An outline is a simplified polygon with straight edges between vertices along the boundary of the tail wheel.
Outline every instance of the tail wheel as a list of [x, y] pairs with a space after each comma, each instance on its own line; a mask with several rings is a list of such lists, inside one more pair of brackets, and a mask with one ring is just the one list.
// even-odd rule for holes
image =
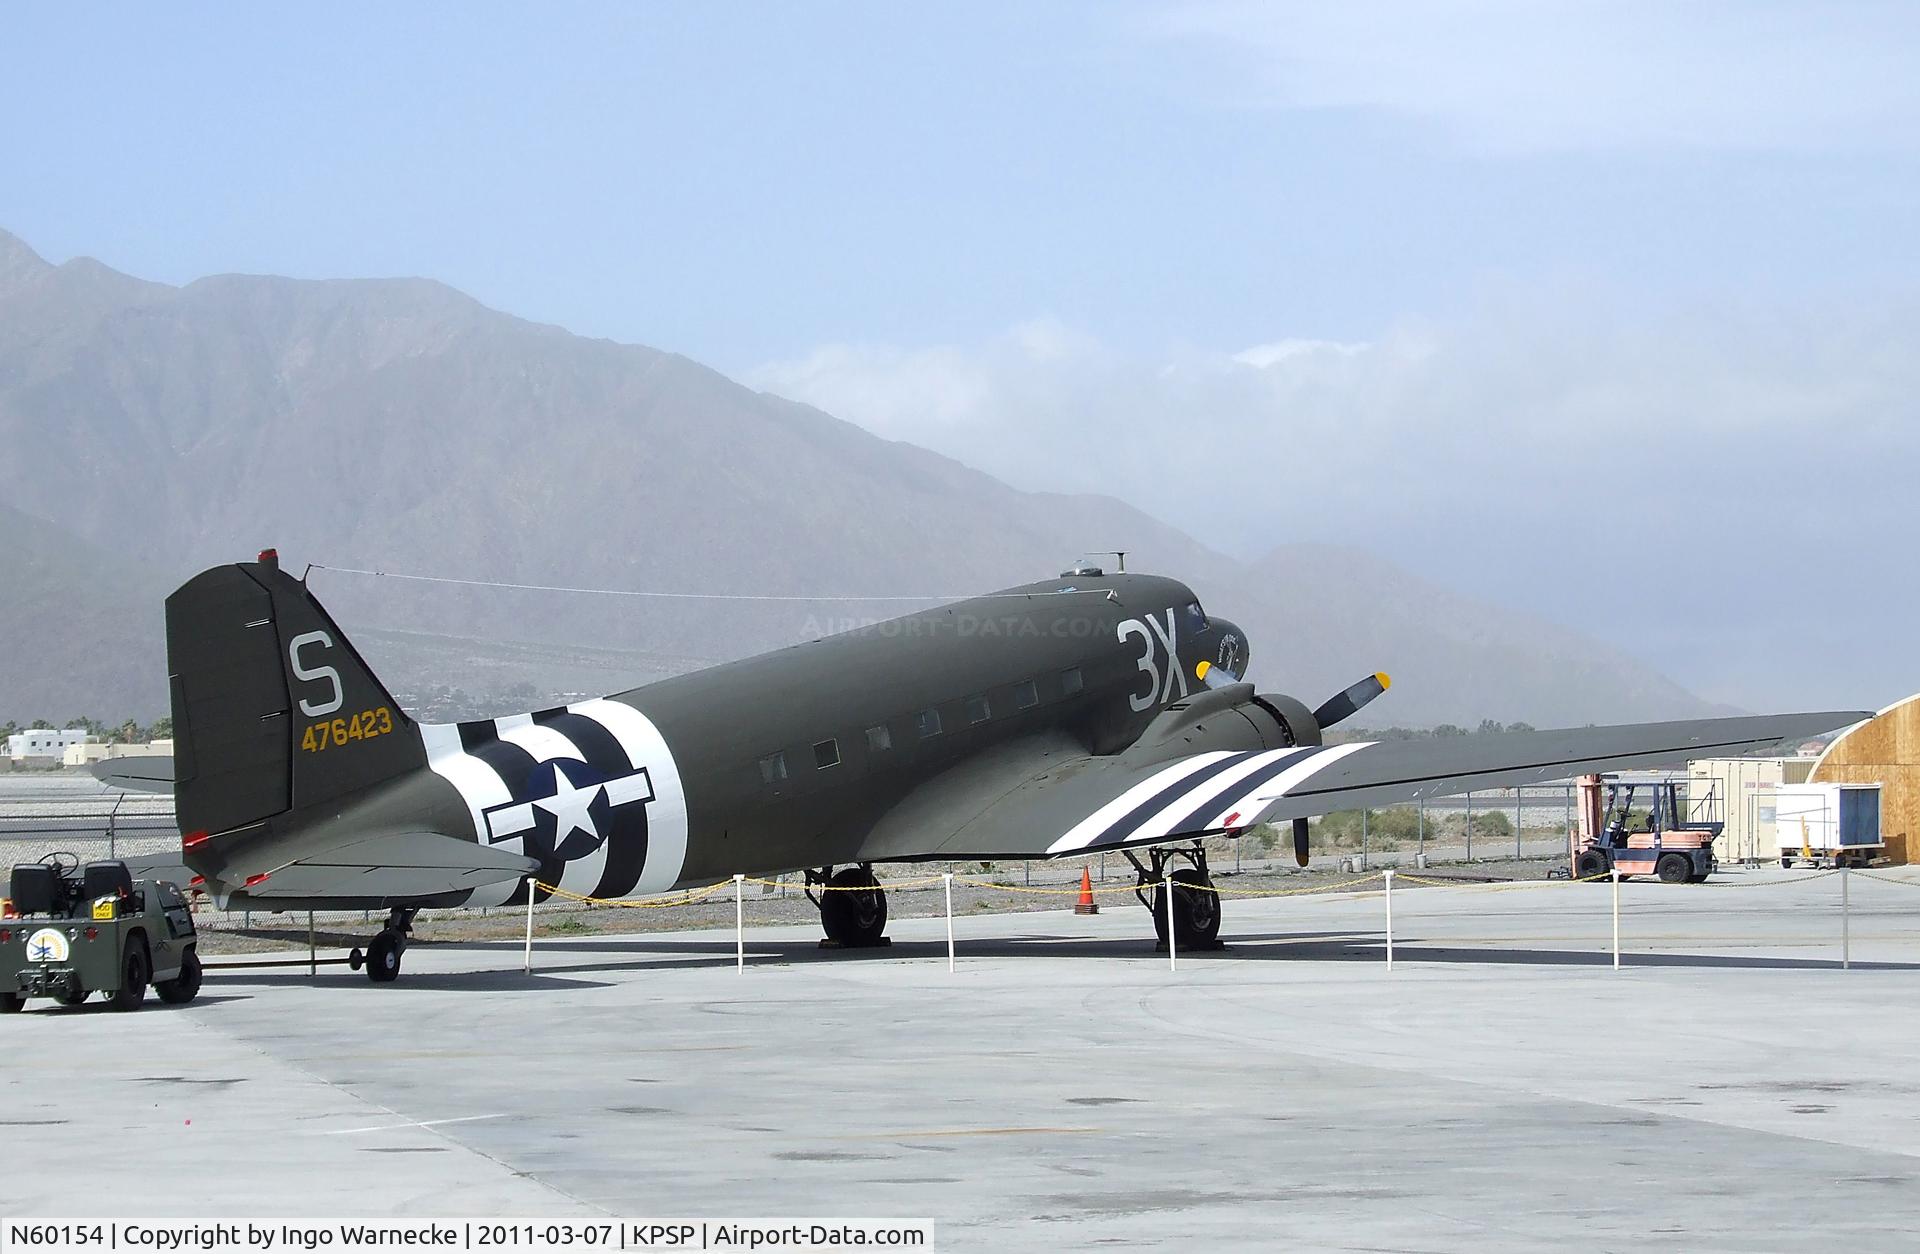
[[370, 943], [366, 960], [368, 977], [373, 982], [391, 982], [397, 979], [401, 966], [401, 936], [392, 930], [383, 930]]
[[888, 916], [886, 894], [871, 871], [860, 868], [849, 868], [831, 876], [821, 897], [822, 925], [829, 939], [849, 948], [871, 946], [879, 943], [884, 934]]
[[128, 940], [123, 955], [120, 987], [109, 996], [113, 1007], [117, 1011], [136, 1011], [144, 1002], [148, 988], [151, 968], [145, 943], [141, 938], [135, 937]]
[[78, 1006], [84, 1003], [89, 995], [89, 990], [75, 988], [57, 993], [55, 998], [62, 1004], [68, 1006]]
[[1692, 874], [1692, 868], [1689, 860], [1683, 855], [1669, 852], [1659, 859], [1656, 870], [1659, 880], [1664, 883], [1678, 883], [1687, 882]]
[[197, 948], [189, 948], [182, 962], [180, 973], [175, 979], [159, 982], [155, 987], [162, 1001], [168, 1004], [176, 1005], [190, 1003], [200, 990], [203, 978], [203, 967], [197, 955]]
[[[1221, 920], [1220, 899], [1208, 876], [1197, 868], [1187, 867], [1173, 871], [1173, 921], [1177, 946], [1189, 948], [1211, 946], [1217, 941]], [[1166, 942], [1168, 909], [1166, 884], [1162, 883], [1155, 887], [1153, 906], [1156, 933], [1162, 945]]]

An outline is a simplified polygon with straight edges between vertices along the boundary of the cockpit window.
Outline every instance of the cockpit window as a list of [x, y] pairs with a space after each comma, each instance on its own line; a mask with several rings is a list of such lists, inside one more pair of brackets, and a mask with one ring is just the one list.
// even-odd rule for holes
[[1193, 633], [1199, 633], [1207, 630], [1209, 621], [1199, 602], [1195, 601], [1190, 603], [1186, 606], [1185, 613], [1188, 630]]

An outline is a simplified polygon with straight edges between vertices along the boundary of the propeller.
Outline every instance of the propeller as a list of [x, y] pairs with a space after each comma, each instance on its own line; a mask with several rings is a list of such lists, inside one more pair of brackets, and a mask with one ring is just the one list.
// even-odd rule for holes
[[1293, 820], [1293, 832], [1294, 854], [1297, 865], [1303, 868], [1309, 865], [1308, 818], [1300, 817]]
[[1383, 672], [1371, 675], [1329, 699], [1313, 712], [1314, 721], [1323, 729], [1334, 725], [1348, 718], [1390, 688], [1391, 678]]

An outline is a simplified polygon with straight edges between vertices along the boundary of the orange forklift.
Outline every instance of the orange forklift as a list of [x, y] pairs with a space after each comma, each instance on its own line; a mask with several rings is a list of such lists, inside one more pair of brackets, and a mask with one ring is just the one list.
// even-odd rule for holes
[[1624, 880], [1634, 875], [1655, 875], [1665, 883], [1704, 882], [1716, 868], [1713, 845], [1724, 829], [1724, 821], [1705, 821], [1699, 816], [1712, 812], [1717, 798], [1712, 793], [1685, 806], [1673, 778], [1654, 781], [1623, 781], [1616, 775], [1584, 775], [1576, 779], [1578, 822], [1570, 834], [1571, 872], [1576, 879], [1605, 879], [1616, 869]]

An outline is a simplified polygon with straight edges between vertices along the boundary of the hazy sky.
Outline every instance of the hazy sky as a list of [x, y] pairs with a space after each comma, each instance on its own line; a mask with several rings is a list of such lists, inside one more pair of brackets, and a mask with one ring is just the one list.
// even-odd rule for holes
[[232, 269], [325, 277], [424, 273], [523, 316], [674, 350], [893, 436], [927, 444], [1029, 487], [1115, 492], [1236, 554], [1297, 538], [1358, 543], [1438, 578], [1591, 630], [1652, 660], [1699, 692], [1749, 705], [1882, 702], [1916, 689], [1913, 495], [1920, 458], [1920, 6], [1480, 1], [1460, 4], [533, 6], [9, 8], [0, 89], [0, 222], [56, 261], [81, 253], [169, 282]]

